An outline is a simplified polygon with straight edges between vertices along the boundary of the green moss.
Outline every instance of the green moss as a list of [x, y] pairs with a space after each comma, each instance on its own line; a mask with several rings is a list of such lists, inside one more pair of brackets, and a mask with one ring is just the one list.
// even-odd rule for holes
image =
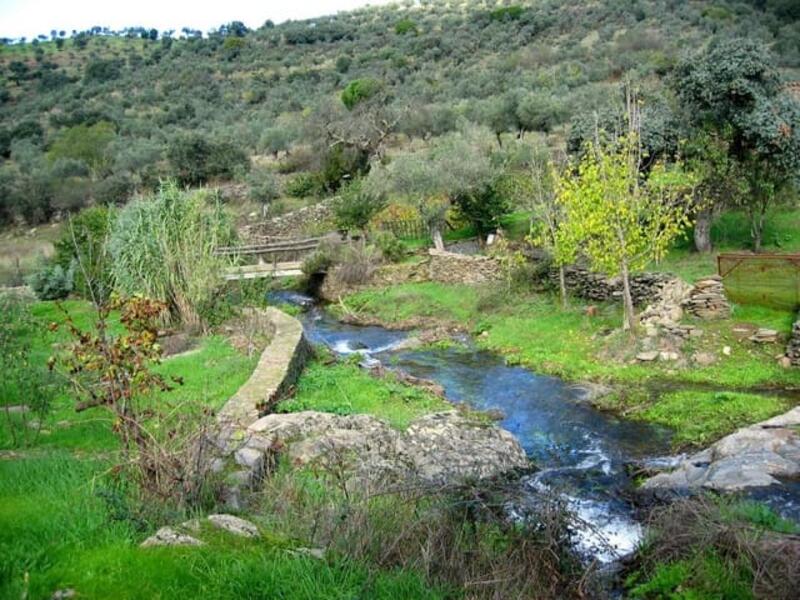
[[705, 445], [746, 425], [763, 420], [787, 410], [789, 406], [787, 402], [776, 397], [752, 394], [681, 391], [661, 395], [656, 402], [645, 410], [637, 414], [637, 418], [671, 427], [675, 430], [673, 441], [677, 446], [694, 445], [698, 446]]
[[395, 428], [403, 429], [416, 418], [433, 412], [452, 409], [448, 402], [419, 388], [398, 382], [391, 374], [381, 378], [373, 377], [356, 365], [348, 363], [328, 365], [313, 361], [306, 369], [299, 379], [295, 396], [277, 404], [277, 412], [296, 412], [306, 410], [313, 410], [343, 415], [354, 414], [369, 414], [384, 420]]

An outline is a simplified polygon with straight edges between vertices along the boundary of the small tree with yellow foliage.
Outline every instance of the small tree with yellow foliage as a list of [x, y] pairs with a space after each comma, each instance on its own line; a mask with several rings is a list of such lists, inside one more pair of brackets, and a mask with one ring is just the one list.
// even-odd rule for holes
[[678, 164], [655, 163], [646, 176], [641, 172], [641, 152], [637, 134], [633, 131], [609, 145], [590, 144], [576, 169], [566, 171], [557, 179], [557, 195], [565, 213], [558, 232], [567, 247], [573, 244], [587, 257], [593, 269], [622, 279], [624, 312], [623, 329], [632, 330], [636, 324], [630, 285], [630, 274], [663, 257], [672, 242], [691, 224], [690, 198], [695, 179]]

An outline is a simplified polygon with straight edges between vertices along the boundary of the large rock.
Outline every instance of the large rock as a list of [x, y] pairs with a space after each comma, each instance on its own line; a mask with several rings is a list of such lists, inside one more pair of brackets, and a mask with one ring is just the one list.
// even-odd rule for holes
[[345, 470], [349, 476], [373, 481], [392, 482], [410, 479], [441, 483], [464, 479], [489, 477], [513, 469], [526, 467], [528, 463], [525, 453], [517, 441], [510, 433], [495, 426], [478, 422], [453, 411], [426, 416], [414, 421], [405, 432], [397, 431], [379, 419], [366, 415], [343, 416], [310, 411], [296, 413], [267, 415], [249, 427], [249, 432], [262, 446], [281, 450], [296, 466], [319, 465]]
[[670, 488], [674, 489], [705, 488], [723, 491], [733, 491], [779, 483], [777, 477], [800, 477], [800, 406], [784, 414], [751, 426], [743, 428], [723, 438], [708, 448], [689, 457], [674, 471], [657, 474], [642, 485], [646, 489]]
[[156, 533], [145, 540], [141, 545], [142, 547], [165, 546], [197, 546], [204, 545], [202, 541], [171, 527], [161, 527]]

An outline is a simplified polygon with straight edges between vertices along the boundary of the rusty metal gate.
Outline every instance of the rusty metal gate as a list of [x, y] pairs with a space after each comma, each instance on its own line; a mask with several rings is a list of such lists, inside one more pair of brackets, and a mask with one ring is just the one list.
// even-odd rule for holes
[[723, 278], [726, 294], [730, 300], [742, 304], [755, 304], [779, 309], [796, 310], [800, 305], [800, 254], [762, 254], [740, 253], [723, 253], [718, 256], [718, 273]]

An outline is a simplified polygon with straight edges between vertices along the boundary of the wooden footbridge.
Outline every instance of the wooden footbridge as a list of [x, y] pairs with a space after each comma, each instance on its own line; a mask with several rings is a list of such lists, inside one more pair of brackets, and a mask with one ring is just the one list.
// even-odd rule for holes
[[286, 277], [302, 275], [301, 265], [304, 258], [315, 251], [319, 246], [322, 237], [300, 239], [272, 238], [264, 238], [245, 245], [222, 247], [216, 249], [216, 254], [230, 257], [237, 262], [248, 261], [249, 264], [240, 264], [226, 268], [224, 276], [226, 280], [235, 280], [277, 277]]

